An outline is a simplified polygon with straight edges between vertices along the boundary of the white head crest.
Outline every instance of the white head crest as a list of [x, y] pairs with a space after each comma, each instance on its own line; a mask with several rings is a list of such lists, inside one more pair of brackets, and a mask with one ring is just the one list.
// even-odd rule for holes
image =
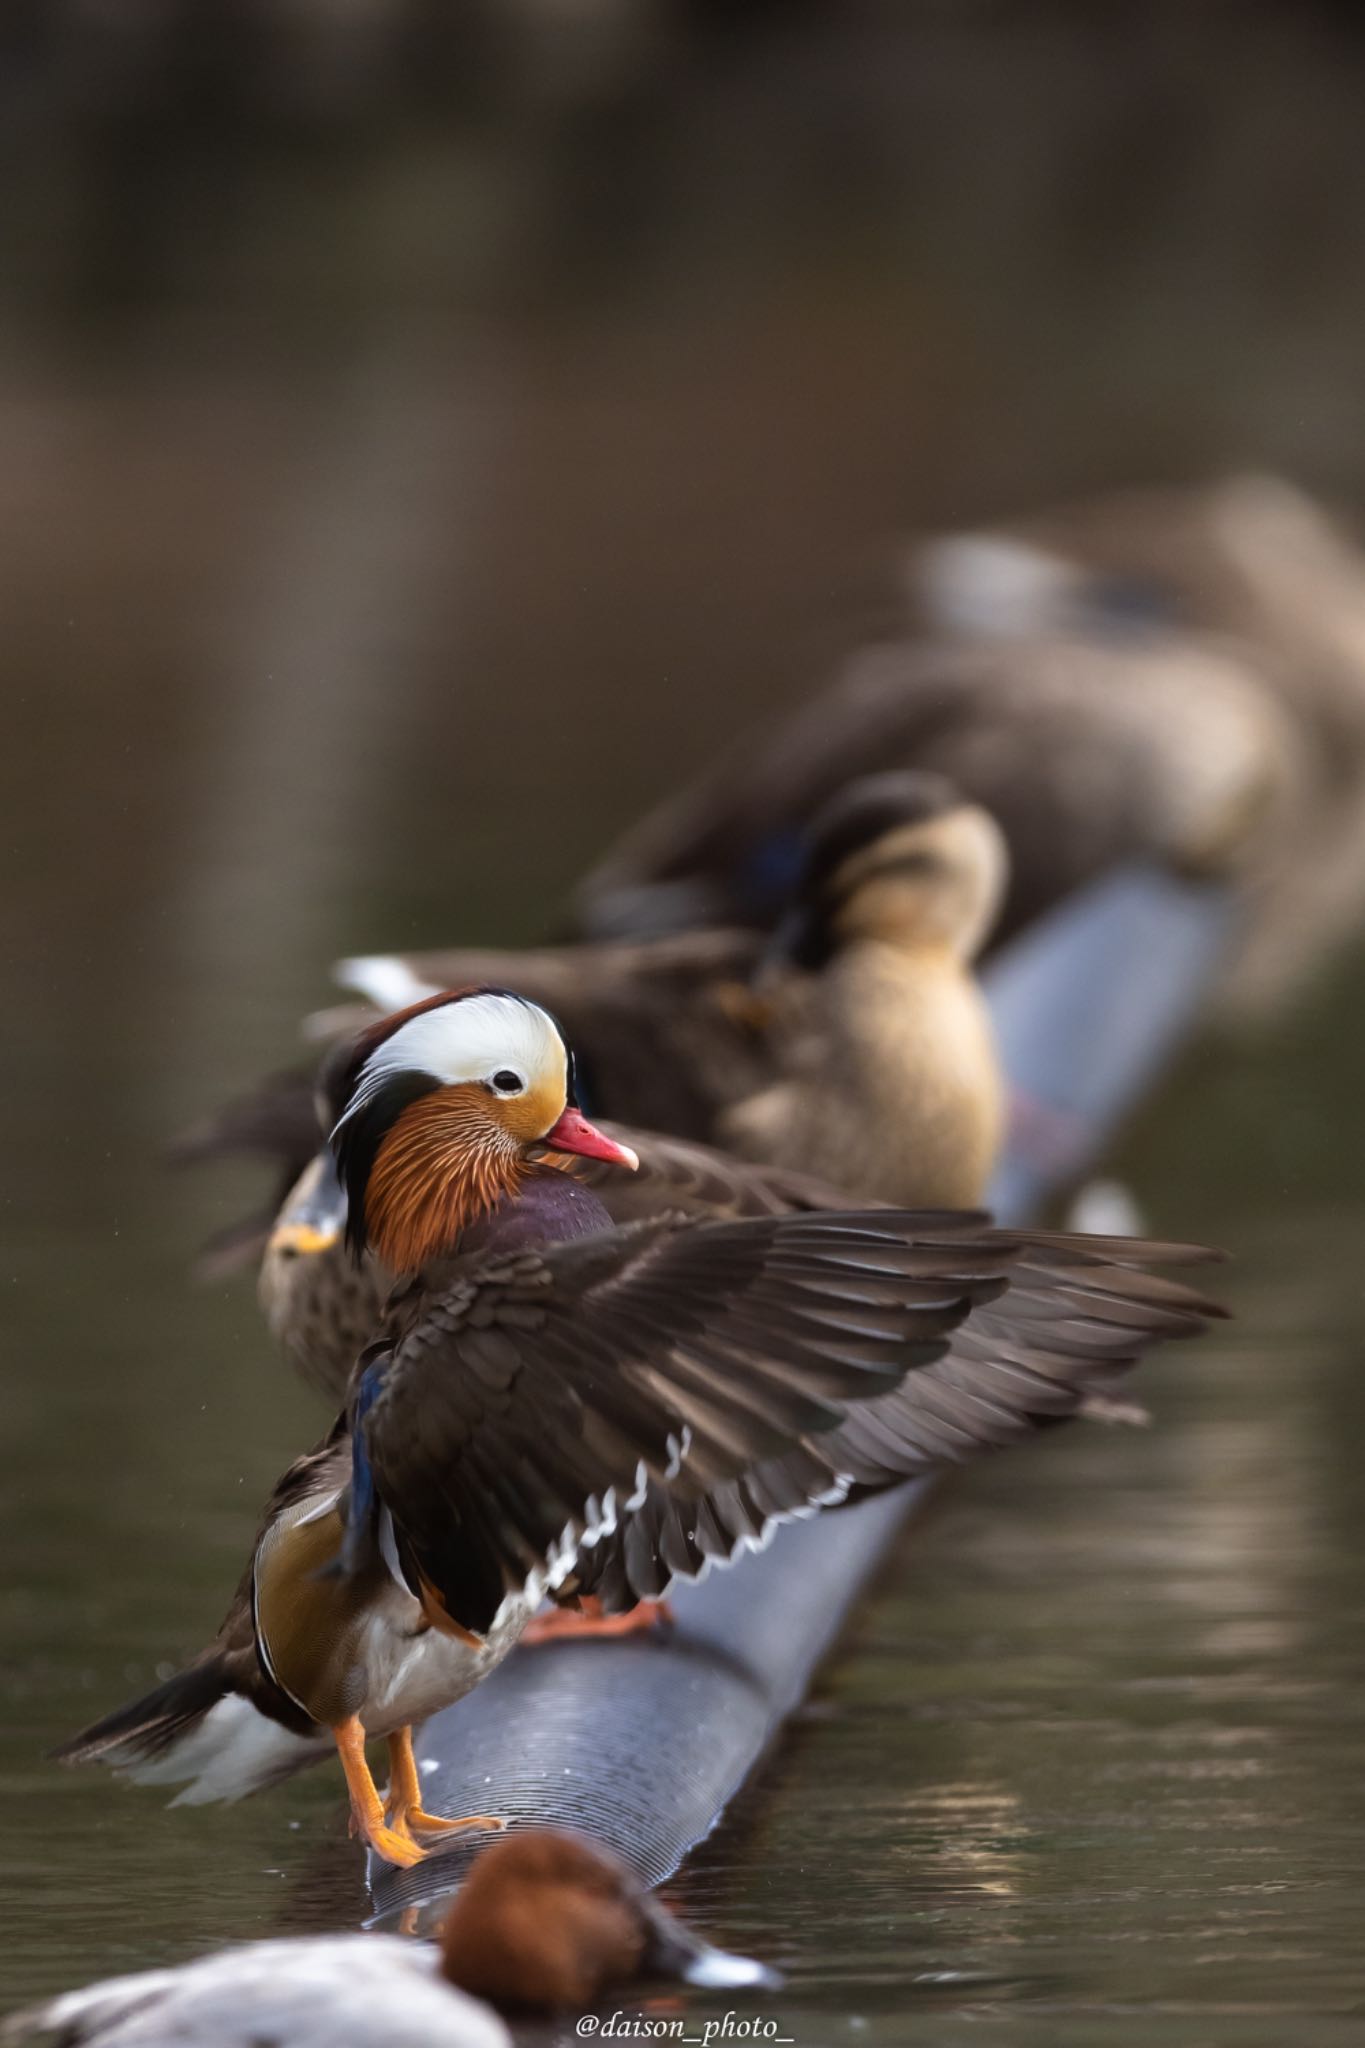
[[363, 1063], [345, 1109], [335, 1126], [338, 1130], [371, 1101], [391, 1078], [401, 1073], [426, 1073], [442, 1086], [475, 1082], [487, 1085], [495, 1095], [513, 1097], [550, 1079], [568, 1091], [568, 1054], [562, 1034], [548, 1013], [533, 1003], [507, 994], [484, 991], [439, 1004], [408, 1018], [375, 1046]]

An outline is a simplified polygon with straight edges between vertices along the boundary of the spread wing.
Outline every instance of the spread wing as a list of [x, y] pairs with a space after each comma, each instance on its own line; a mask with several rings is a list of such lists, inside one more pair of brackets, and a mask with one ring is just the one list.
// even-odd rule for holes
[[1188, 1246], [1041, 1233], [1024, 1237], [1006, 1289], [998, 1300], [978, 1306], [955, 1334], [947, 1354], [890, 1396], [855, 1408], [837, 1435], [833, 1449], [861, 1487], [880, 1487], [940, 1465], [959, 1463], [1107, 1402], [1147, 1351], [1166, 1341], [1196, 1335], [1225, 1311], [1190, 1287], [1151, 1270], [1151, 1266], [1208, 1257]]
[[[275, 1234], [262, 1259], [259, 1286], [261, 1304], [273, 1335], [305, 1379], [339, 1406], [344, 1401], [357, 1357], [380, 1330], [383, 1305], [393, 1282], [368, 1253], [358, 1267], [349, 1256], [338, 1216], [331, 1241], [324, 1248], [299, 1251], [280, 1227], [309, 1214], [319, 1167], [334, 1179], [329, 1153], [319, 1155], [275, 1218]], [[636, 1150], [641, 1164], [636, 1174], [625, 1174], [616, 1166], [578, 1156], [555, 1155], [555, 1165], [593, 1188], [615, 1223], [627, 1223], [672, 1211], [710, 1221], [869, 1206], [813, 1179], [782, 1168], [748, 1164], [697, 1144], [609, 1123], [603, 1127]]]
[[1205, 1260], [1210, 1254], [1180, 1245], [1035, 1233], [1012, 1236], [1006, 1288], [997, 1297], [973, 1306], [944, 1353], [889, 1392], [854, 1405], [836, 1429], [759, 1463], [750, 1473], [711, 1491], [699, 1505], [653, 1485], [615, 1534], [584, 1556], [574, 1585], [616, 1612], [663, 1593], [673, 1577], [698, 1577], [742, 1546], [760, 1547], [774, 1526], [819, 1494], [822, 1470], [825, 1488], [873, 1493], [938, 1467], [958, 1464], [1105, 1404], [1146, 1351], [1165, 1341], [1196, 1335], [1223, 1310], [1189, 1287], [1150, 1270], [1152, 1266]]
[[460, 1626], [484, 1633], [508, 1594], [553, 1592], [571, 1577], [581, 1555], [612, 1539], [652, 1480], [667, 1499], [696, 1502], [770, 1459], [791, 1455], [778, 1480], [792, 1512], [829, 1487], [829, 1464], [801, 1448], [838, 1426], [850, 1402], [884, 1393], [943, 1353], [948, 1333], [1001, 1286], [1014, 1241], [992, 1231], [923, 1234], [922, 1219], [886, 1210], [702, 1224], [665, 1216], [540, 1251], [488, 1258], [424, 1297], [402, 1337], [370, 1363], [358, 1387], [355, 1425], [380, 1504], [391, 1514], [403, 1569]]

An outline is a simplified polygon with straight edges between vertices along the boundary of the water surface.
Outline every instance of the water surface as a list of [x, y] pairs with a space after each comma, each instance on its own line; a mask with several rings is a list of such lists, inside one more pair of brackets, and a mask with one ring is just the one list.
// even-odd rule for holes
[[[0, 1160], [7, 1311], [0, 1701], [0, 2004], [235, 1937], [355, 1923], [364, 1899], [327, 1769], [235, 1810], [164, 1811], [153, 1797], [45, 1763], [46, 1747], [196, 1649], [219, 1619], [271, 1479], [323, 1420], [272, 1357], [245, 1286], [186, 1282], [193, 1247], [257, 1189], [250, 1174], [177, 1181], [158, 1150], [186, 1119], [282, 1059], [335, 954], [409, 941], [526, 939], [552, 926], [562, 886], [611, 832], [761, 706], [807, 684], [884, 611], [892, 532], [1144, 476], [1274, 461], [1361, 504], [1359, 57], [1320, 26], [1250, 17], [1234, 66], [1201, 70], [1189, 25], [1133, 63], [1047, 28], [998, 31], [938, 11], [876, 64], [864, 37], [831, 54], [812, 25], [767, 66], [752, 52], [688, 75], [668, 118], [616, 137], [636, 205], [580, 269], [556, 153], [505, 154], [475, 232], [439, 213], [452, 168], [399, 137], [336, 186], [314, 163], [254, 165], [256, 203], [220, 220], [212, 249], [184, 223], [106, 306], [93, 247], [32, 234], [7, 276], [0, 372], [0, 603], [5, 621], [6, 1125]], [[1362, 1416], [1357, 960], [1262, 1041], [1197, 1051], [1118, 1158], [1155, 1228], [1230, 1245], [1232, 1326], [1148, 1374], [1150, 1432], [1070, 1431], [971, 1476], [902, 1545], [798, 1725], [678, 1886], [698, 1920], [790, 1971], [780, 2013], [799, 2042], [965, 2039], [1179, 2048], [1358, 2040], [1365, 1788]], [[496, 198], [516, 217], [489, 264]]]

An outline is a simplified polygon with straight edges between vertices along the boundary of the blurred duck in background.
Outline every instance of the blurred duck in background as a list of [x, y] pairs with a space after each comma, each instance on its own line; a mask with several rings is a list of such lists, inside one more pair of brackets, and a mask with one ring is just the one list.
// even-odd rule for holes
[[0, 2030], [6, 2042], [53, 2036], [71, 2048], [263, 2048], [510, 2048], [511, 2034], [491, 2006], [511, 2012], [582, 2010], [612, 1986], [629, 1982], [675, 1980], [710, 1989], [775, 1990], [782, 1980], [759, 1963], [708, 1946], [657, 1902], [620, 1861], [584, 1838], [549, 1829], [514, 1832], [481, 1855], [449, 1908], [436, 1943], [368, 1934], [261, 1941], [226, 1949], [182, 1965], [105, 1980], [14, 2016]]
[[[810, 824], [785, 912], [769, 941], [745, 930], [700, 931], [654, 942], [572, 946], [517, 953], [455, 950], [344, 961], [336, 974], [384, 1011], [448, 988], [513, 983], [555, 1012], [575, 1044], [585, 1099], [615, 1120], [712, 1144], [758, 1162], [791, 1166], [868, 1197], [900, 1204], [967, 1207], [981, 1199], [1001, 1138], [1001, 1087], [986, 1010], [971, 967], [998, 914], [1007, 881], [1007, 853], [996, 822], [939, 776], [902, 772], [862, 778], [837, 793]], [[321, 1021], [353, 1030], [374, 1016], [347, 1011]]]
[[[1224, 1014], [1251, 1019], [1278, 1010], [1358, 927], [1365, 904], [1365, 557], [1347, 527], [1287, 480], [1243, 474], [1199, 488], [1131, 490], [1003, 525], [939, 537], [912, 546], [905, 562], [914, 629], [1011, 661], [1051, 642], [1089, 649], [1153, 645], [1191, 635], [1216, 636], [1248, 666], [1279, 712], [1280, 735], [1267, 723], [1262, 745], [1274, 744], [1277, 759], [1266, 766], [1277, 797], [1248, 822], [1243, 878], [1251, 889], [1250, 918], [1221, 990]], [[1171, 720], [1171, 736], [1194, 738], [1193, 709]], [[971, 775], [958, 768], [965, 789], [983, 795]], [[1175, 765], [1178, 778], [1199, 772], [1188, 762]]]
[[[188, 1668], [79, 1735], [59, 1753], [68, 1762], [103, 1761], [145, 1783], [183, 1785], [182, 1803], [237, 1799], [333, 1752], [344, 1767], [356, 1831], [390, 1862], [419, 1862], [433, 1839], [503, 1826], [500, 1815], [436, 1816], [423, 1810], [410, 1726], [479, 1685], [522, 1637], [544, 1597], [571, 1608], [588, 1595], [612, 1617], [765, 1543], [780, 1523], [1016, 1440], [1106, 1395], [1154, 1342], [1197, 1333], [1215, 1309], [1149, 1266], [1203, 1256], [1187, 1248], [996, 1230], [974, 1215], [821, 1207], [752, 1177], [735, 1179], [744, 1220], [690, 1214], [658, 1186], [635, 1221], [623, 1223], [573, 1164], [637, 1168], [634, 1149], [588, 1124], [573, 1101], [573, 1062], [559, 1025], [534, 1002], [500, 991], [449, 992], [378, 1023], [356, 1041], [337, 1089], [336, 1150], [351, 1246], [396, 1279], [375, 1338], [354, 1363], [343, 1413], [322, 1443], [282, 1475], [219, 1637]], [[364, 1753], [370, 1738], [388, 1741], [391, 1785], [381, 1797]]]
[[[356, 1260], [346, 1242], [347, 1198], [332, 1150], [326, 1145], [315, 1156], [285, 1200], [259, 1255], [258, 1299], [270, 1333], [300, 1377], [331, 1402], [342, 1400], [356, 1356], [376, 1332], [393, 1277], [371, 1251]], [[245, 1233], [232, 1233], [239, 1243], [248, 1243]]]
[[904, 560], [910, 611], [906, 636], [855, 654], [831, 687], [770, 725], [644, 819], [589, 873], [576, 898], [581, 927], [591, 935], [656, 932], [713, 923], [769, 927], [780, 915], [781, 875], [804, 822], [840, 782], [879, 762], [942, 772], [997, 819], [1009, 844], [1011, 881], [994, 939], [1005, 939], [1100, 873], [1133, 860], [1236, 885], [1243, 923], [1217, 992], [1224, 1017], [1252, 1021], [1288, 1001], [1356, 928], [1365, 909], [1365, 558], [1343, 527], [1300, 491], [1276, 478], [1244, 476], [1199, 489], [1135, 491], [1001, 526], [917, 541]]
[[174, 1166], [190, 1166], [235, 1156], [261, 1161], [271, 1172], [271, 1188], [262, 1204], [215, 1235], [201, 1250], [195, 1262], [199, 1278], [212, 1279], [258, 1261], [284, 1206], [290, 1205], [295, 1250], [321, 1249], [344, 1225], [344, 1201], [334, 1174], [320, 1170], [301, 1180], [306, 1164], [316, 1157], [320, 1131], [328, 1129], [325, 1101], [315, 1075], [298, 1067], [279, 1070], [194, 1123], [173, 1140], [166, 1155]]
[[1009, 848], [1010, 882], [993, 938], [1006, 939], [1092, 879], [1126, 862], [1154, 862], [1181, 875], [1248, 879], [1273, 861], [1302, 805], [1305, 770], [1297, 723], [1243, 651], [1126, 605], [1121, 616], [1024, 632], [907, 637], [856, 653], [830, 687], [747, 739], [632, 829], [589, 875], [575, 897], [582, 928], [592, 935], [658, 932], [710, 923], [767, 927], [779, 918], [784, 872], [806, 822], [838, 786], [877, 763], [941, 773], [998, 821]]

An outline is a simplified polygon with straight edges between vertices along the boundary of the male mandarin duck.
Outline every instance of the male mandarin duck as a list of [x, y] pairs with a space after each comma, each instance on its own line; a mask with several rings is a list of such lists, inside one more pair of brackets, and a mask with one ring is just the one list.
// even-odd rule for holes
[[[992, 923], [1005, 882], [1006, 854], [994, 821], [938, 777], [898, 774], [865, 778], [828, 803], [807, 841], [779, 932], [699, 932], [643, 944], [573, 945], [522, 952], [453, 951], [341, 962], [338, 977], [386, 1011], [459, 985], [513, 985], [560, 1017], [575, 1047], [585, 1095], [597, 1115], [717, 1146], [759, 1163], [788, 1164], [869, 1198], [905, 1205], [970, 1206], [980, 1199], [1002, 1136], [1002, 1093], [990, 1028], [971, 965]], [[303, 1173], [331, 1123], [314, 1112], [313, 1081], [299, 1074], [290, 1088], [277, 1077], [198, 1127], [178, 1147], [185, 1160], [236, 1149], [267, 1150], [272, 1128], [285, 1189]], [[325, 1162], [290, 1201], [277, 1251], [313, 1251], [337, 1218]], [[327, 1034], [352, 1033], [376, 1013], [353, 1005], [317, 1020]], [[258, 1248], [267, 1235], [254, 1221], [227, 1244]]]
[[[445, 993], [371, 1027], [349, 1055], [333, 1137], [354, 1251], [372, 1251], [396, 1281], [374, 1342], [357, 1359], [344, 1412], [321, 1445], [289, 1468], [270, 1497], [250, 1562], [216, 1641], [185, 1671], [66, 1745], [65, 1760], [101, 1759], [147, 1782], [185, 1785], [180, 1801], [231, 1800], [334, 1750], [343, 1762], [357, 1832], [390, 1861], [419, 1861], [424, 1838], [501, 1826], [498, 1816], [434, 1817], [422, 1811], [410, 1725], [469, 1691], [510, 1651], [545, 1596], [565, 1604], [590, 1591], [616, 1612], [761, 1542], [782, 1519], [1022, 1434], [1114, 1380], [1150, 1342], [1199, 1330], [1211, 1308], [1188, 1289], [1144, 1270], [1173, 1249], [996, 1230], [976, 1215], [797, 1208], [719, 1223], [668, 1206], [624, 1224], [565, 1159], [631, 1169], [634, 1150], [589, 1124], [574, 1104], [571, 1055], [558, 1023], [538, 1004], [501, 990]], [[391, 1785], [381, 1798], [365, 1757], [368, 1738], [388, 1741]]]
[[556, 1830], [516, 1830], [481, 1854], [450, 1906], [436, 1943], [383, 1935], [353, 1934], [262, 1941], [231, 1947], [181, 1965], [104, 1980], [14, 2016], [0, 2027], [0, 2040], [54, 2035], [69, 2048], [233, 2048], [409, 2048], [510, 2048], [511, 2035], [495, 2011], [582, 2011], [613, 1985], [671, 1979], [711, 1989], [775, 1990], [781, 1980], [760, 1964], [708, 1946], [664, 1908], [617, 1859], [585, 1839]]

